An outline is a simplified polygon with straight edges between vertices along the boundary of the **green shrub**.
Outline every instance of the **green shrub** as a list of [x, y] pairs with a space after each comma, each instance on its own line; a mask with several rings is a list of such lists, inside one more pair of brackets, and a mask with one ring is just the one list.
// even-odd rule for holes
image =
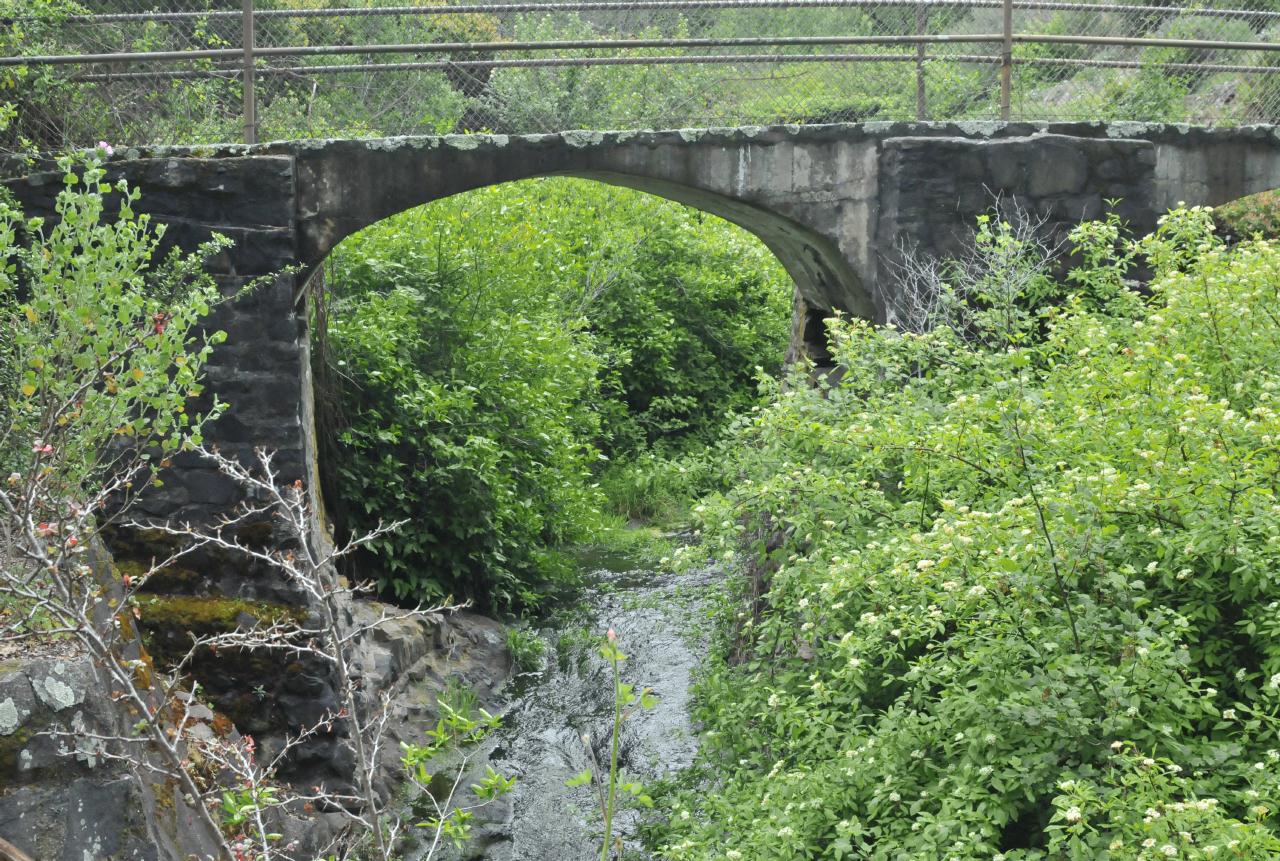
[[[75, 633], [82, 615], [106, 600], [83, 551], [98, 542], [101, 530], [124, 514], [170, 455], [200, 441], [203, 428], [223, 411], [223, 404], [199, 401], [205, 364], [225, 333], [200, 328], [211, 307], [222, 300], [216, 283], [203, 269], [205, 262], [230, 247], [229, 241], [217, 236], [189, 254], [160, 252], [164, 228], [136, 209], [140, 194], [122, 180], [108, 184], [100, 152], [58, 159], [62, 180], [48, 217], [27, 218], [6, 192], [0, 196], [0, 388], [0, 639], [19, 639], [36, 633], [64, 637]], [[94, 634], [94, 642], [112, 644], [111, 636]]]
[[1097, 118], [1103, 120], [1129, 120], [1139, 118], [1146, 121], [1161, 122], [1184, 122], [1187, 115], [1186, 100], [1192, 86], [1187, 76], [1168, 73], [1152, 60], [1147, 60], [1136, 73], [1117, 76], [1108, 76], [1097, 99]]
[[540, 638], [537, 633], [527, 628], [514, 626], [507, 629], [506, 641], [508, 650], [511, 654], [514, 667], [518, 672], [525, 673], [539, 672], [542, 668], [546, 645], [545, 641]]
[[593, 335], [607, 363], [602, 375], [602, 448], [611, 455], [627, 455], [653, 447], [671, 449], [714, 438], [731, 414], [758, 402], [757, 375], [779, 373], [787, 345], [793, 286], [774, 256], [759, 240], [722, 220], [656, 198], [630, 193], [613, 214], [633, 224], [623, 236], [608, 237], [629, 249], [613, 266], [613, 275], [585, 310]]
[[[205, 262], [231, 245], [219, 235], [189, 254], [159, 252], [165, 228], [135, 209], [140, 193], [121, 180], [108, 184], [100, 153], [58, 159], [64, 182], [55, 199], [53, 217], [25, 219], [9, 200], [0, 199], [0, 310], [0, 384], [0, 474], [13, 474], [12, 487], [39, 473], [45, 498], [83, 505], [86, 497], [106, 508], [105, 500], [93, 498], [108, 480], [147, 479], [146, 471], [123, 477], [115, 473], [134, 462], [124, 445], [162, 458], [191, 443], [199, 443], [204, 424], [223, 410], [217, 403], [205, 413], [187, 411], [192, 399], [202, 394], [201, 373], [214, 345], [225, 340], [225, 332], [191, 332], [221, 298], [214, 280], [201, 270]], [[43, 512], [52, 521], [57, 512]]]
[[373, 545], [384, 586], [404, 600], [465, 594], [491, 606], [528, 605], [567, 570], [551, 547], [588, 537], [599, 525], [601, 493], [593, 477], [601, 449], [623, 460], [654, 445], [672, 448], [713, 436], [729, 412], [755, 402], [757, 365], [778, 372], [788, 336], [791, 286], [777, 261], [757, 240], [728, 223], [646, 194], [563, 178], [485, 189], [403, 214], [350, 238], [336, 251], [329, 280], [333, 298], [327, 352], [336, 391], [326, 424], [338, 428], [328, 462], [337, 469], [327, 493], [348, 528], [364, 531], [381, 519], [409, 518], [414, 525]]
[[464, 231], [475, 245], [510, 241], [501, 223], [468, 217], [465, 205], [447, 203], [432, 210], [419, 209], [391, 219], [347, 240], [335, 255], [331, 278], [336, 294], [329, 330], [330, 360], [336, 365], [341, 429], [337, 437], [338, 510], [352, 530], [363, 530], [379, 520], [409, 518], [411, 525], [371, 546], [385, 587], [403, 600], [432, 600], [447, 594], [470, 597], [491, 608], [534, 603], [548, 582], [563, 578], [568, 567], [547, 548], [587, 536], [595, 524], [598, 499], [588, 480], [595, 453], [588, 445], [599, 427], [593, 412], [584, 406], [596, 390], [597, 359], [579, 339], [577, 322], [563, 319], [553, 297], [529, 289], [521, 276], [538, 267], [537, 255], [529, 254], [530, 269], [510, 273], [501, 268], [507, 259], [488, 260], [456, 251]]
[[717, 450], [714, 446], [696, 447], [679, 454], [644, 451], [605, 467], [599, 479], [600, 487], [608, 501], [610, 511], [632, 522], [673, 523], [685, 515], [689, 507], [697, 497], [711, 490], [720, 473], [714, 458]]
[[[1044, 339], [997, 349], [972, 348], [947, 329], [909, 336], [850, 321], [833, 328], [835, 355], [849, 369], [840, 384], [819, 391], [795, 385], [735, 430], [735, 456], [723, 458], [735, 489], [704, 501], [698, 515], [709, 548], [718, 553], [745, 549], [754, 575], [735, 614], [722, 620], [718, 652], [698, 690], [706, 784], [673, 800], [664, 854], [671, 859], [929, 858], [972, 859], [1276, 857], [1280, 712], [1280, 502], [1276, 497], [1280, 328], [1280, 248], [1263, 241], [1227, 249], [1212, 237], [1208, 211], [1169, 215], [1156, 234], [1112, 258], [1114, 224], [1084, 226], [1076, 235], [1088, 265], [1074, 282], [1092, 297], [1111, 297], [1096, 311], [1077, 301], [1046, 313]], [[1149, 301], [1114, 289], [1139, 251], [1154, 269]]]
[[[1260, 38], [1246, 19], [1220, 19], [1191, 15], [1175, 17], [1168, 25], [1154, 28], [1149, 35], [1161, 38], [1196, 41], [1258, 42]], [[1143, 51], [1143, 62], [1177, 64], [1186, 67], [1176, 71], [1166, 70], [1165, 75], [1181, 78], [1190, 89], [1194, 89], [1208, 78], [1211, 72], [1201, 67], [1209, 64], [1222, 63], [1227, 64], [1240, 63], [1239, 52], [1209, 50], [1201, 48], [1151, 47]]]

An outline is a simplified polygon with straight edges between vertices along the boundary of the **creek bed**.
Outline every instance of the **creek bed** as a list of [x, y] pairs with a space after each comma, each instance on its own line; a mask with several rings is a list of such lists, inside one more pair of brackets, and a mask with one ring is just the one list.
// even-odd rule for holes
[[[520, 675], [510, 687], [501, 729], [491, 735], [476, 762], [479, 772], [487, 765], [517, 781], [513, 792], [502, 803], [477, 811], [473, 838], [462, 851], [462, 857], [512, 861], [589, 861], [600, 858], [600, 817], [590, 787], [566, 788], [565, 781], [591, 765], [582, 736], [590, 737], [599, 762], [607, 769], [613, 708], [611, 672], [598, 647], [607, 629], [613, 627], [627, 659], [622, 666], [623, 680], [640, 689], [648, 687], [661, 699], [651, 710], [637, 710], [624, 725], [619, 767], [644, 783], [692, 764], [698, 741], [689, 714], [691, 676], [705, 653], [709, 603], [722, 571], [714, 566], [679, 574], [655, 572], [615, 555], [583, 556], [582, 563], [587, 585], [572, 608], [558, 613], [536, 632], [545, 644], [541, 671]], [[634, 836], [640, 814], [629, 809], [622, 812], [614, 827], [626, 842], [628, 858], [646, 858]]]

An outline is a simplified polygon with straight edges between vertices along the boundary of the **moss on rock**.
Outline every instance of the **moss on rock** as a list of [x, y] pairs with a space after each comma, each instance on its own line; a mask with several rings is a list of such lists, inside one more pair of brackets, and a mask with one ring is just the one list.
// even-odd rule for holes
[[222, 597], [174, 595], [145, 595], [138, 598], [139, 617], [145, 644], [154, 657], [163, 663], [173, 663], [182, 657], [190, 646], [192, 634], [198, 635], [217, 634], [255, 623], [270, 624], [289, 621], [300, 624], [303, 614], [299, 609], [285, 605]]
[[[169, 565], [153, 573], [146, 581], [146, 590], [162, 593], [174, 592], [192, 588], [203, 581], [202, 575], [195, 570], [174, 565]], [[121, 578], [126, 576], [136, 581], [151, 571], [151, 562], [130, 558], [115, 560], [116, 575]]]

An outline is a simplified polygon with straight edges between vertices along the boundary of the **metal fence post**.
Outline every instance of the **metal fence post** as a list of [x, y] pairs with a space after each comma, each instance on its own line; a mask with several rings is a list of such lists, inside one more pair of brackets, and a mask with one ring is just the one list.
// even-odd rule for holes
[[255, 85], [255, 66], [254, 51], [256, 38], [255, 33], [253, 0], [242, 0], [242, 40], [243, 60], [242, 83], [244, 132], [245, 143], [252, 144], [257, 142], [257, 131]]
[[1013, 5], [1012, 0], [1004, 0], [1003, 7], [1003, 42], [1001, 58], [1000, 97], [1001, 118], [1004, 121], [1009, 121], [1011, 112], [1012, 39]]
[[[918, 41], [916, 47], [916, 117], [919, 122], [927, 119], [926, 89], [925, 67], [926, 55], [926, 44], [922, 41]], [[927, 13], [923, 2], [917, 2], [915, 17], [916, 35], [923, 37], [926, 32], [926, 25]]]

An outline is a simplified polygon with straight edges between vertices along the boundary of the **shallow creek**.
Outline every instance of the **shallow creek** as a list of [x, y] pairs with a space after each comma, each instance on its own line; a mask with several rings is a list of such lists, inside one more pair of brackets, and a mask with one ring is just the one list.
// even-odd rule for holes
[[[602, 636], [612, 626], [627, 660], [622, 665], [623, 680], [650, 689], [661, 698], [652, 710], [637, 710], [623, 726], [620, 766], [643, 783], [690, 764], [696, 752], [696, 737], [688, 713], [691, 675], [705, 653], [708, 603], [722, 572], [713, 567], [676, 575], [639, 568], [623, 557], [594, 555], [582, 558], [587, 586], [572, 609], [559, 613], [536, 633], [546, 645], [540, 672], [521, 675], [512, 683], [501, 726], [476, 762], [518, 779], [513, 793], [501, 803], [477, 812], [473, 839], [462, 856], [507, 861], [587, 861], [600, 858], [600, 818], [590, 787], [566, 788], [565, 781], [590, 765], [582, 736], [590, 736], [597, 758], [606, 770], [613, 708], [611, 672], [597, 650]], [[645, 858], [634, 837], [638, 814], [626, 809], [619, 818], [629, 857]]]

